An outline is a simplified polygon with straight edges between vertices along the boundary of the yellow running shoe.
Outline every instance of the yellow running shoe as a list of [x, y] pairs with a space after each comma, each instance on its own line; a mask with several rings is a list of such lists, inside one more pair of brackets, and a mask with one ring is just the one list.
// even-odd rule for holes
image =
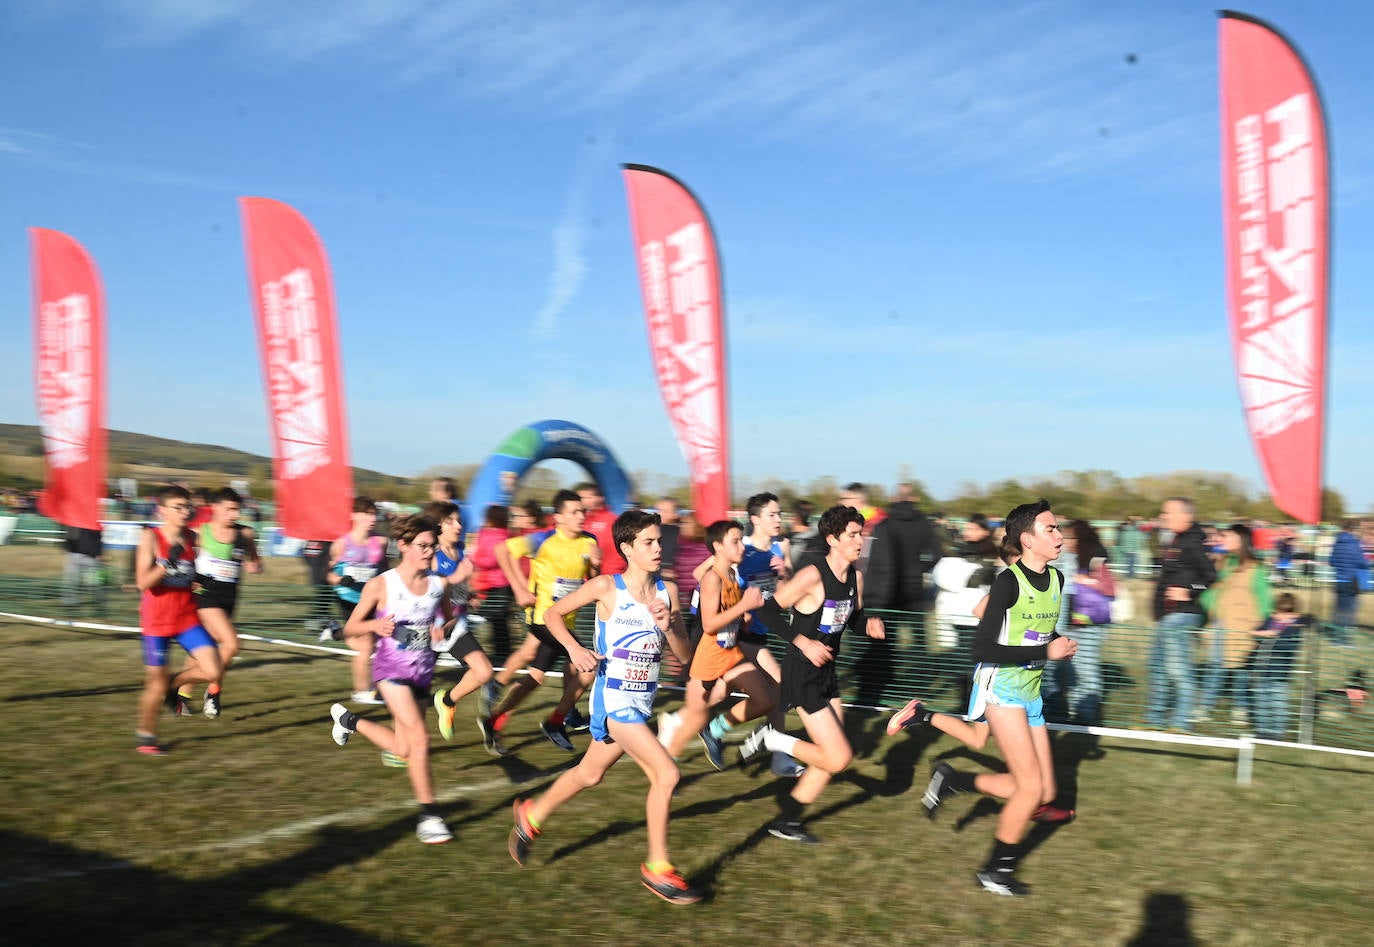
[[441, 735], [445, 741], [451, 741], [454, 734], [454, 721], [456, 713], [456, 706], [448, 706], [444, 701], [446, 690], [435, 691], [433, 698], [433, 704], [437, 713], [438, 726]]

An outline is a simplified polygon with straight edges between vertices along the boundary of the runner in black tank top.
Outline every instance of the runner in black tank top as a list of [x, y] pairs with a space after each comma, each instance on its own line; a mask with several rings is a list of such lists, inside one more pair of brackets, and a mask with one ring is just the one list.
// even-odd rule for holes
[[[863, 545], [863, 516], [851, 507], [833, 506], [822, 515], [818, 530], [829, 548], [825, 558], [800, 570], [793, 579], [779, 586], [773, 599], [764, 607], [769, 616], [768, 627], [792, 639], [782, 664], [781, 696], [784, 707], [796, 707], [810, 742], [792, 737], [765, 724], [748, 737], [741, 748], [742, 761], [765, 749], [789, 753], [808, 766], [790, 793], [780, 796], [780, 815], [767, 827], [770, 834], [782, 839], [812, 843], [819, 841], [802, 826], [803, 807], [813, 802], [834, 775], [846, 769], [853, 755], [845, 731], [834, 661], [845, 626], [862, 628], [869, 637], [882, 638], [885, 634], [881, 618], [864, 616], [862, 578], [854, 569]], [[790, 628], [773, 617], [789, 606], [795, 613]]]

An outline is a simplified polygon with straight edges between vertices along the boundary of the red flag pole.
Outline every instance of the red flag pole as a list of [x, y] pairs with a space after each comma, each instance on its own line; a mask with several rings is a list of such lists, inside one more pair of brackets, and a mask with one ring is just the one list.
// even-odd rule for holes
[[722, 274], [719, 256], [710, 222], [701, 203], [682, 182], [658, 168], [627, 163], [623, 168], [651, 352], [662, 397], [680, 445], [689, 463], [695, 516], [703, 525], [726, 516], [730, 505], [730, 454]]
[[1294, 45], [1271, 25], [1243, 14], [1222, 10], [1219, 23], [1220, 92], [1223, 217], [1229, 318], [1240, 393], [1254, 447], [1275, 505], [1305, 523], [1321, 521], [1327, 389], [1329, 253], [1329, 153], [1322, 102], [1312, 74]]

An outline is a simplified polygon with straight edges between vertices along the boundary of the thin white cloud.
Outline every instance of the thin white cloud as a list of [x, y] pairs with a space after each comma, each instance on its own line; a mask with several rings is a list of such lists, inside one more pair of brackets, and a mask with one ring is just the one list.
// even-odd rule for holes
[[649, 105], [659, 124], [693, 127], [746, 124], [757, 133], [831, 141], [859, 135], [924, 163], [995, 165], [1017, 175], [1061, 175], [1154, 155], [1176, 164], [1181, 152], [1199, 150], [1198, 127], [1212, 128], [1211, 61], [1195, 62], [1197, 49], [1174, 50], [1155, 38], [1155, 23], [1120, 10], [1067, 0], [1000, 7], [994, 15], [970, 16], [956, 5], [879, 6], [701, 3], [638, 5], [592, 0], [574, 5], [538, 0], [515, 7], [497, 0], [444, 4], [420, 0], [301, 0], [290, 4], [256, 0], [125, 0], [113, 7], [70, 0], [61, 10], [92, 9], [112, 21], [115, 40], [172, 45], [193, 36], [221, 36], [251, 54], [258, 67], [347, 57], [389, 83], [447, 82], [455, 95], [509, 103], [516, 108], [578, 114]]
[[559, 317], [573, 300], [584, 281], [588, 269], [583, 252], [583, 228], [577, 220], [575, 212], [571, 212], [552, 230], [553, 263], [546, 300], [534, 319], [532, 334], [535, 339], [545, 341], [552, 339], [556, 332]]

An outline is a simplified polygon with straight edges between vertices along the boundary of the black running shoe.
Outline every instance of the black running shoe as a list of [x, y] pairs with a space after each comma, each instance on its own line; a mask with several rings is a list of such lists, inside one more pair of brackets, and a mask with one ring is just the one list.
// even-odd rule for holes
[[575, 746], [571, 741], [563, 724], [546, 720], [540, 724], [540, 732], [554, 745], [568, 752], [575, 752]]
[[1014, 871], [1010, 870], [999, 870], [984, 868], [975, 872], [975, 878], [983, 889], [1002, 896], [1023, 897], [1030, 894], [1030, 888], [1016, 879]]
[[482, 736], [484, 748], [488, 753], [494, 756], [504, 756], [507, 752], [500, 739], [499, 733], [495, 730], [492, 720], [489, 716], [478, 715], [475, 720]]
[[922, 798], [922, 803], [928, 817], [933, 820], [936, 816], [944, 799], [956, 792], [949, 784], [949, 779], [954, 773], [953, 768], [947, 763], [943, 761], [938, 761], [933, 766], [932, 775]]
[[165, 698], [164, 703], [168, 713], [175, 716], [191, 715], [191, 711], [189, 703], [187, 699], [175, 690], [169, 690]]
[[771, 835], [780, 839], [807, 844], [820, 844], [819, 838], [805, 830], [801, 822], [796, 820], [789, 820], [779, 817], [768, 825], [767, 830]]
[[569, 711], [564, 720], [564, 726], [567, 731], [571, 733], [585, 732], [590, 730], [590, 719], [582, 714], [577, 707], [575, 707]]

